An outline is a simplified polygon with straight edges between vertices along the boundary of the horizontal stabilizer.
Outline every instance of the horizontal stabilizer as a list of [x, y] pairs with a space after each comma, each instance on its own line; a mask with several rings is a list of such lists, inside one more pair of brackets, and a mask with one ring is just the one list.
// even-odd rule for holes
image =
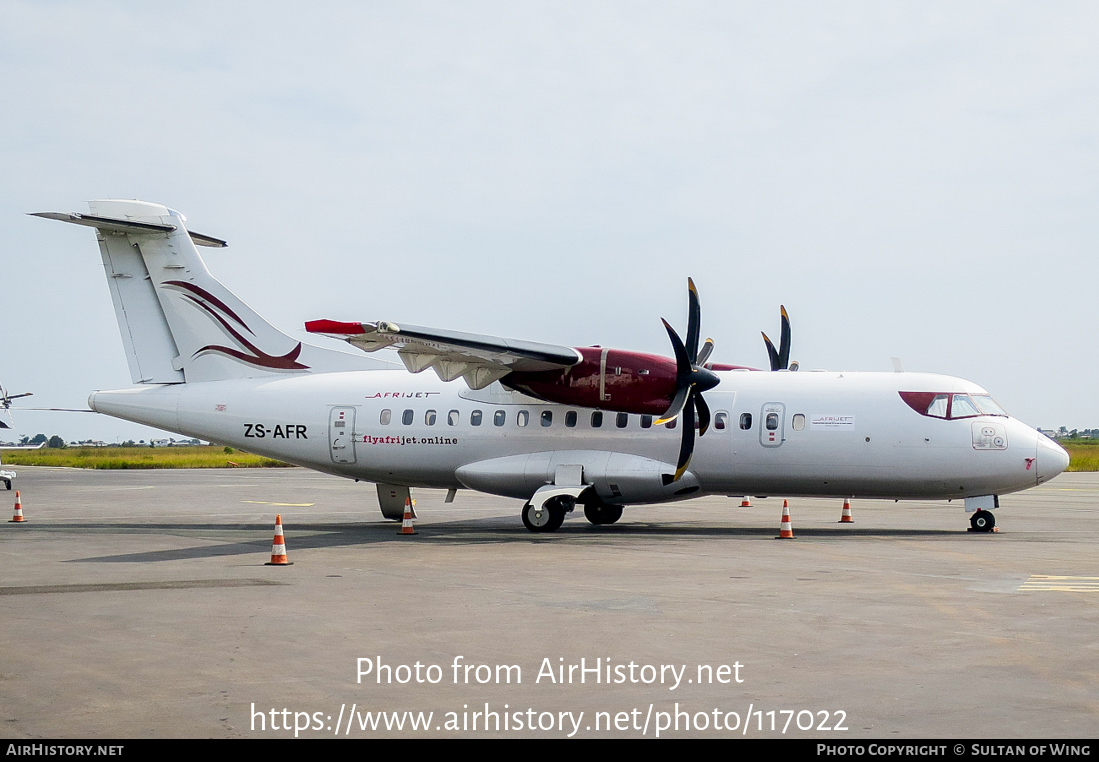
[[[56, 212], [38, 212], [30, 215], [94, 228], [104, 231], [125, 234], [167, 234], [177, 230], [177, 225], [161, 224], [89, 215], [72, 212], [68, 213]], [[227, 246], [227, 241], [191, 231], [187, 231], [194, 244], [208, 247], [223, 248]]]

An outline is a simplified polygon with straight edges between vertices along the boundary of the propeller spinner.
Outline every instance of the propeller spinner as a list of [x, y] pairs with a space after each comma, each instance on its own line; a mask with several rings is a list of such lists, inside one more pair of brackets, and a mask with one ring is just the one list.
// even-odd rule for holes
[[700, 324], [700, 305], [697, 290], [693, 282], [689, 277], [689, 314], [686, 345], [668, 322], [661, 318], [672, 344], [677, 366], [676, 393], [669, 408], [656, 424], [665, 423], [682, 415], [682, 440], [673, 481], [678, 481], [686, 470], [694, 450], [696, 414], [698, 422], [698, 436], [704, 435], [708, 429], [711, 418], [710, 410], [701, 393], [716, 386], [720, 380], [715, 374], [704, 366], [713, 350], [714, 344], [711, 339], [706, 339], [700, 353], [699, 348]]

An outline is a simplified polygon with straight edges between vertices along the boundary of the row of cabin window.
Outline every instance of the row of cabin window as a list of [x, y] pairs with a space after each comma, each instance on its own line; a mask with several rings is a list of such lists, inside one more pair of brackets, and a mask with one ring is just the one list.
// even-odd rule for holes
[[[719, 411], [714, 417], [714, 429], [723, 431], [727, 426], [727, 414]], [[603, 426], [604, 413], [600, 411], [593, 411], [590, 416], [590, 427], [599, 428]], [[542, 427], [550, 427], [553, 423], [553, 411], [545, 410], [540, 413], [539, 421]], [[565, 426], [571, 428], [577, 425], [579, 414], [575, 411], [567, 411], [564, 417]], [[497, 410], [493, 415], [493, 424], [498, 427], [506, 425], [507, 411]], [[630, 416], [626, 413], [616, 413], [614, 425], [618, 428], [627, 428]], [[522, 409], [516, 416], [516, 422], [519, 427], [526, 427], [530, 420], [530, 412]], [[435, 426], [439, 417], [436, 410], [427, 410], [424, 417], [425, 426]], [[469, 423], [473, 426], [481, 426], [483, 419], [482, 410], [475, 410], [470, 413]], [[415, 418], [415, 410], [407, 409], [402, 412], [401, 421], [403, 425], [412, 425]], [[460, 412], [452, 409], [447, 415], [447, 426], [457, 426], [460, 422]], [[379, 419], [380, 425], [389, 425], [392, 420], [392, 409], [382, 409]], [[653, 415], [641, 415], [640, 426], [644, 429], [652, 428], [653, 422]], [[751, 428], [751, 414], [745, 414], [748, 418], [748, 427], [744, 426], [744, 415], [741, 419], [741, 428]], [[670, 429], [676, 428], [677, 419], [663, 424]], [[698, 425], [697, 419], [695, 423], [696, 429]]]

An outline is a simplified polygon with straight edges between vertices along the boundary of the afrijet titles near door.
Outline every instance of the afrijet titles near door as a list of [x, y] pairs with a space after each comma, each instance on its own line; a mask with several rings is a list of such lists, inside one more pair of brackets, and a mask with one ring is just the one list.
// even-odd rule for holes
[[195, 245], [222, 247], [225, 241], [186, 230], [184, 216], [160, 204], [113, 200], [90, 202], [90, 214], [44, 212], [40, 216], [95, 228], [134, 385], [128, 389], [94, 392], [88, 405], [100, 413], [242, 448], [315, 470], [376, 483], [383, 515], [399, 519], [410, 487], [467, 488], [523, 500], [522, 521], [533, 531], [554, 531], [579, 503], [592, 524], [617, 522], [625, 505], [679, 500], [708, 494], [859, 497], [903, 499], [963, 499], [975, 529], [992, 529], [999, 495], [1038, 485], [1067, 468], [1068, 454], [1051, 440], [1009, 416], [977, 385], [955, 377], [913, 373], [789, 372], [789, 323], [784, 311], [780, 348], [767, 341], [773, 373], [710, 362], [713, 341], [700, 342], [699, 296], [690, 283], [690, 316], [685, 341], [665, 322], [674, 358], [599, 347], [573, 348], [390, 323], [309, 322], [308, 331], [343, 338], [368, 354], [389, 347], [405, 365], [297, 341], [273, 327], [210, 275]]

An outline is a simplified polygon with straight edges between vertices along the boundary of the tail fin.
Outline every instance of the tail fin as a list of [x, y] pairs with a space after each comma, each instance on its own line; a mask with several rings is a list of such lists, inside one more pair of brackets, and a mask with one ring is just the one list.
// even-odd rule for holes
[[95, 227], [117, 317], [134, 383], [182, 383], [298, 373], [393, 367], [389, 363], [303, 343], [277, 330], [211, 275], [194, 244], [222, 247], [226, 242], [186, 230], [184, 216], [164, 206], [144, 201], [89, 201], [90, 215], [45, 212], [38, 216]]

